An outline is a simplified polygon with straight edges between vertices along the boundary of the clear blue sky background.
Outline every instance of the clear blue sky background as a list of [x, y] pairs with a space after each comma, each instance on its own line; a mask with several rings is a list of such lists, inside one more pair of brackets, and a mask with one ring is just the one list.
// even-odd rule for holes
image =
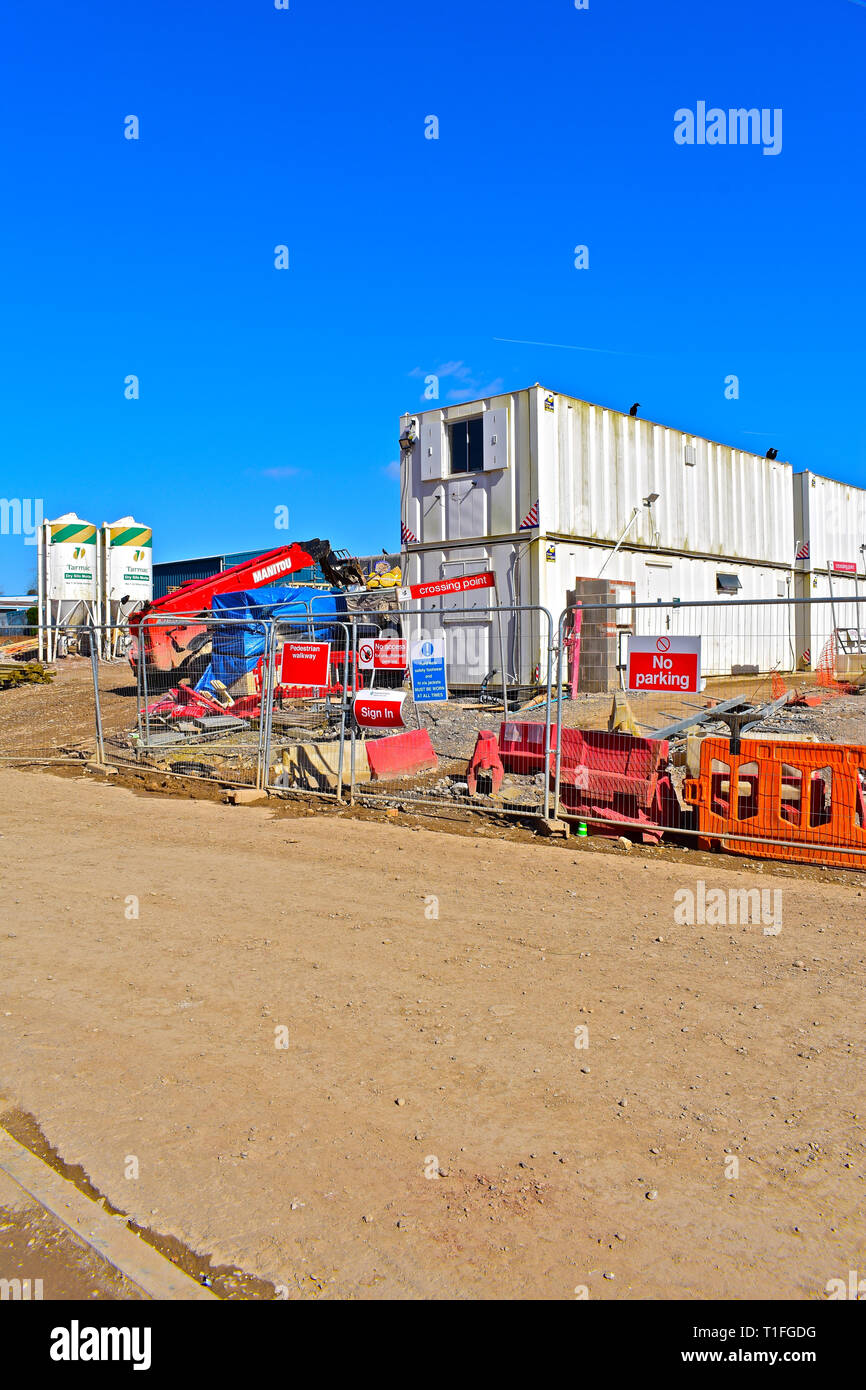
[[[283, 543], [273, 526], [274, 506], [289, 505], [294, 539], [318, 535], [363, 552], [398, 545], [398, 413], [420, 407], [424, 374], [442, 369], [442, 402], [536, 382], [621, 409], [640, 399], [644, 416], [763, 453], [771, 443], [792, 463], [866, 486], [863, 398], [866, 6], [857, 0], [594, 1], [582, 12], [569, 0], [429, 0], [293, 0], [287, 13], [268, 0], [6, 1], [0, 35], [2, 334], [0, 338], [1, 496], [42, 497], [49, 517], [72, 508], [96, 524], [128, 512], [154, 527], [156, 559]], [[697, 104], [783, 108], [783, 151], [675, 145], [674, 110]], [[33, 581], [35, 549], [0, 537], [0, 585], [8, 594]], [[590, 246], [590, 271], [574, 270], [573, 246]], [[290, 271], [272, 268], [277, 243], [290, 246]], [[126, 374], [140, 376], [141, 400], [124, 400]], [[139, 115], [141, 140], [123, 139], [123, 119]], [[727, 374], [740, 376], [740, 400], [724, 399]], [[424, 139], [426, 115], [440, 117], [440, 140]], [[572, 349], [502, 343], [503, 338], [572, 345]]]

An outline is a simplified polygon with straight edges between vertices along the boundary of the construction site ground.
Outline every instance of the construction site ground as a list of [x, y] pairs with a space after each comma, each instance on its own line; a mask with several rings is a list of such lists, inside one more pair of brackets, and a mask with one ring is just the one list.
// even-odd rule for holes
[[[90, 659], [74, 657], [54, 663], [54, 679], [49, 685], [25, 685], [0, 692], [0, 753], [6, 756], [45, 758], [58, 749], [78, 750], [83, 757], [94, 750], [94, 700]], [[771, 676], [753, 676], [710, 680], [702, 697], [650, 692], [627, 697], [642, 734], [688, 716], [709, 698], [725, 700], [737, 695], [758, 705], [772, 700]], [[767, 726], [786, 736], [818, 738], [822, 740], [866, 745], [866, 694], [830, 696], [817, 708], [785, 708]], [[438, 754], [447, 758], [470, 756], [479, 729], [498, 729], [503, 717], [502, 705], [455, 699], [445, 704], [421, 707], [421, 724], [429, 729]], [[126, 737], [136, 727], [136, 681], [125, 661], [99, 666], [100, 704], [103, 730], [107, 739]], [[563, 702], [563, 723], [570, 727], [607, 728], [613, 698], [610, 694], [585, 694]], [[784, 677], [789, 689], [815, 691], [813, 674]], [[545, 714], [543, 703], [520, 715], [511, 710], [510, 716], [543, 721]], [[414, 727], [415, 713], [410, 696], [406, 699], [407, 723]], [[557, 714], [554, 699], [551, 718]]]
[[[550, 841], [511, 825], [458, 814], [442, 821], [294, 803], [233, 808], [176, 783], [174, 798], [78, 774], [0, 769], [0, 1082], [8, 1131], [81, 1180], [192, 1269], [207, 1268], [223, 1298], [407, 1298], [822, 1299], [828, 1281], [864, 1267], [864, 875], [706, 855], [675, 848]], [[701, 880], [711, 887], [780, 891], [781, 930], [766, 935], [760, 923], [678, 926], [673, 895]]]

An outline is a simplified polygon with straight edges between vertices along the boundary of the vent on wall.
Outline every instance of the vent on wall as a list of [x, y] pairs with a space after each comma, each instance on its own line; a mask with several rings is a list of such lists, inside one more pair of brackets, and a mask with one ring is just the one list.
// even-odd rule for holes
[[694, 467], [696, 464], [696, 451], [694, 445], [684, 445], [684, 463], [688, 466]]

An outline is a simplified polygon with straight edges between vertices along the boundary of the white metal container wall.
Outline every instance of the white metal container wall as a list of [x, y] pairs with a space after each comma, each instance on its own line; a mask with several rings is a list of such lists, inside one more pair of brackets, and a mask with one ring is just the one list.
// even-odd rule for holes
[[[451, 684], [478, 685], [489, 669], [500, 667], [497, 623], [488, 611], [472, 619], [471, 608], [487, 609], [493, 602], [493, 592], [488, 590], [425, 602], [422, 616], [410, 624], [413, 630], [423, 627], [426, 635], [445, 635], [448, 660], [448, 677]], [[504, 605], [530, 605], [538, 601], [531, 595], [525, 550], [516, 541], [495, 544], [436, 548], [409, 554], [406, 582], [412, 584], [492, 570], [495, 574], [499, 600]], [[503, 628], [509, 672], [526, 684], [540, 659], [539, 649], [547, 640], [546, 629], [539, 638], [537, 622], [513, 612], [503, 614]], [[470, 610], [468, 615], [455, 611], [464, 607]]]
[[[453, 541], [514, 534], [538, 494], [528, 495], [535, 482], [529, 467], [533, 404], [530, 392], [526, 391], [401, 417], [401, 432], [412, 419], [417, 420], [419, 437], [409, 457], [401, 459], [401, 519], [409, 534], [422, 543]], [[449, 424], [481, 415], [485, 422], [485, 470], [476, 474], [444, 474], [447, 463], [444, 430]]]
[[[833, 639], [834, 618], [836, 627], [866, 630], [866, 585], [861, 577], [857, 582], [853, 576], [834, 575], [832, 580], [833, 602], [815, 602], [803, 606], [798, 618], [798, 656], [801, 666], [807, 669], [817, 669], [825, 652], [827, 661], [832, 662], [837, 647]], [[811, 573], [802, 577], [798, 587], [802, 587], [804, 596], [816, 599], [827, 599], [831, 597], [829, 576], [824, 573]]]
[[[627, 536], [632, 543], [653, 547], [657, 543], [666, 549], [790, 565], [794, 555], [793, 476], [790, 466], [535, 386], [513, 393], [402, 417], [401, 428], [414, 418], [419, 422], [419, 441], [401, 471], [402, 521], [420, 543], [514, 534], [537, 499], [541, 533], [615, 542], [637, 508], [639, 512]], [[447, 476], [446, 425], [479, 415], [505, 428], [506, 451], [485, 448], [484, 472]], [[652, 491], [660, 495], [651, 512], [642, 502]]]
[[809, 541], [810, 555], [803, 568], [814, 570], [827, 569], [835, 561], [856, 562], [858, 573], [864, 572], [864, 557], [860, 547], [866, 543], [866, 490], [806, 471], [796, 476], [795, 483], [797, 540]]
[[[657, 541], [666, 549], [791, 565], [793, 557], [793, 476], [791, 466], [566, 396], [553, 396], [553, 411], [544, 408], [546, 392], [536, 389], [539, 437], [539, 488], [542, 526], [547, 533], [616, 542], [637, 507], [638, 514], [627, 535], [632, 543], [654, 546]], [[660, 494], [651, 511], [643, 505], [643, 498], [654, 492]]]
[[[783, 570], [739, 561], [723, 565], [718, 561], [640, 551], [619, 551], [609, 562], [602, 577], [614, 585], [618, 580], [635, 583], [635, 603], [660, 603], [658, 609], [635, 609], [635, 630], [638, 635], [702, 635], [702, 668], [707, 675], [729, 675], [732, 665], [756, 665], [761, 672], [796, 668], [796, 638], [793, 612], [786, 604], [747, 609], [731, 605], [716, 589], [716, 576], [720, 571], [738, 574], [742, 587], [734, 597], [744, 600], [777, 599], [794, 595]], [[544, 606], [562, 609], [567, 591], [574, 589], [576, 578], [596, 578], [611, 550], [568, 542], [555, 542], [553, 562], [545, 559], [550, 542], [541, 544], [540, 589]], [[677, 599], [714, 606], [693, 608], [666, 605]]]

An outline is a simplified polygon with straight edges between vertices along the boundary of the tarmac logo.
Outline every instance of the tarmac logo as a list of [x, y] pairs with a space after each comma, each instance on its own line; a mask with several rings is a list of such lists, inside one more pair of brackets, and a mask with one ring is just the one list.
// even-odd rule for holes
[[34, 1280], [13, 1278], [13, 1279], [0, 1278], [0, 1301], [27, 1301], [43, 1299], [43, 1279]]
[[726, 895], [724, 889], [712, 888], [707, 890], [705, 881], [697, 880], [695, 892], [688, 888], [678, 889], [674, 895], [674, 922], [678, 925], [702, 925], [719, 926], [763, 924], [765, 935], [778, 935], [782, 924], [782, 890], [756, 889], [730, 889]]
[[51, 1333], [50, 1358], [55, 1361], [131, 1361], [135, 1371], [151, 1369], [151, 1327], [80, 1327], [78, 1320], [73, 1319], [68, 1327], [55, 1327]]

